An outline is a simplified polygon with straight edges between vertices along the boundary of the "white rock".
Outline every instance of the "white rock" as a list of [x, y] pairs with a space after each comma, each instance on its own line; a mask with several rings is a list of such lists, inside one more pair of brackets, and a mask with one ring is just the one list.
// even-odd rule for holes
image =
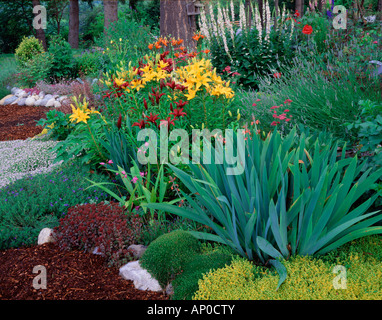
[[135, 288], [142, 290], [157, 291], [155, 292], [162, 291], [161, 287], [158, 281], [151, 276], [148, 271], [142, 268], [139, 263], [139, 260], [130, 262], [123, 266], [119, 269], [119, 273], [124, 279], [133, 281]]
[[64, 95], [60, 97], [59, 96], [58, 100], [60, 103], [64, 100], [68, 98], [66, 97], [68, 96]]
[[45, 94], [42, 90], [39, 94], [39, 96], [42, 100], [44, 98]]
[[35, 101], [37, 101], [32, 97], [28, 97], [25, 101], [25, 105], [29, 106], [33, 106], [35, 105]]
[[132, 244], [126, 249], [131, 252], [136, 259], [140, 259], [143, 254], [145, 251], [147, 247], [147, 246], [136, 244]]
[[11, 105], [15, 105], [19, 103], [18, 102], [22, 99], [24, 98], [20, 97], [16, 97], [16, 100], [11, 103]]
[[0, 100], [0, 105], [4, 105], [4, 101], [8, 99], [9, 98], [11, 98], [15, 96], [11, 94], [9, 95], [8, 95], [4, 97]]
[[16, 87], [14, 87], [11, 89], [11, 93], [14, 95], [15, 94], [17, 90], [20, 90]]
[[61, 103], [59, 101], [55, 101], [53, 106], [56, 108], [57, 108], [61, 107]]
[[25, 98], [28, 97], [28, 93], [23, 90], [20, 90], [22, 91], [18, 93], [17, 96], [21, 98]]
[[37, 99], [39, 100], [35, 101], [34, 106], [40, 106], [43, 100], [44, 99]]
[[45, 106], [48, 107], [53, 107], [55, 102], [57, 101], [53, 98], [52, 98], [49, 100], [48, 101]]
[[21, 98], [17, 100], [17, 104], [20, 106], [24, 106], [27, 99], [25, 98]]
[[44, 244], [45, 243], [54, 242], [55, 240], [53, 236], [54, 236], [54, 234], [53, 229], [47, 228], [43, 228], [40, 232], [38, 238], [38, 245]]

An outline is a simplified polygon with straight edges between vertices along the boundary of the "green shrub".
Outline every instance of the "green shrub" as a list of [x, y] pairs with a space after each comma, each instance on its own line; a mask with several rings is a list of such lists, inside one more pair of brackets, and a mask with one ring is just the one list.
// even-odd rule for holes
[[53, 55], [53, 63], [52, 67], [50, 71], [50, 76], [54, 78], [54, 79], [61, 78], [69, 76], [73, 73], [74, 61], [72, 53], [72, 49], [69, 43], [62, 38], [58, 36], [52, 38], [48, 50], [48, 52]]
[[44, 50], [43, 46], [40, 41], [36, 38], [32, 36], [30, 37], [24, 37], [21, 42], [17, 48], [15, 52], [15, 56], [18, 62], [22, 65], [23, 65], [31, 59], [36, 56], [44, 52]]
[[25, 63], [21, 73], [19, 74], [18, 79], [21, 85], [29, 87], [34, 87], [37, 82], [48, 78], [50, 74], [51, 70], [53, 66], [53, 62], [54, 58], [52, 54], [43, 52], [34, 56]]
[[[381, 236], [372, 236], [367, 238], [359, 239], [348, 245], [346, 250], [341, 249], [320, 259], [304, 256], [294, 256], [287, 261], [283, 261], [289, 276], [281, 287], [277, 290], [278, 275], [266, 269], [257, 267], [247, 260], [243, 259], [234, 259], [231, 265], [206, 274], [199, 283], [199, 288], [195, 295], [194, 299], [199, 300], [292, 300], [380, 300], [382, 296]], [[334, 283], [335, 278], [334, 267], [338, 265], [344, 266], [346, 270], [346, 288], [335, 288]], [[364, 248], [371, 252], [364, 252]], [[345, 285], [341, 280], [340, 284]]]
[[147, 270], [154, 278], [158, 280], [159, 284], [164, 287], [183, 270], [185, 264], [197, 254], [201, 250], [199, 241], [189, 233], [183, 230], [176, 230], [159, 237], [150, 244], [140, 260], [141, 266]]
[[382, 108], [382, 103], [376, 103], [369, 100], [362, 100], [358, 103], [361, 108], [360, 114], [353, 123], [345, 123], [345, 127], [351, 132], [351, 136], [357, 138], [357, 142], [360, 147], [360, 152], [370, 155], [368, 159], [368, 165], [374, 169], [381, 167], [382, 163], [382, 149], [381, 145], [382, 141], [382, 118], [381, 114]]
[[75, 57], [75, 67], [76, 73], [80, 76], [84, 75], [87, 76], [94, 76], [98, 78], [105, 69], [107, 62], [104, 55], [96, 49], [90, 49], [83, 52], [78, 56]]
[[64, 114], [63, 112], [55, 110], [51, 110], [46, 113], [46, 119], [41, 118], [37, 124], [42, 126], [47, 130], [50, 135], [50, 139], [57, 140], [61, 141], [66, 139], [67, 137], [74, 128], [75, 125], [69, 120], [70, 114]]
[[201, 254], [196, 255], [184, 265], [183, 272], [174, 279], [172, 283], [174, 290], [174, 294], [172, 295], [172, 299], [177, 300], [191, 300], [194, 294], [198, 289], [198, 281], [202, 278], [203, 274], [207, 273], [211, 270], [221, 268], [231, 263], [232, 258], [234, 254], [232, 250], [227, 249], [223, 246], [215, 246], [203, 251]]
[[[95, 202], [96, 203], [110, 199], [107, 194], [99, 190], [86, 189], [89, 185], [85, 178], [87, 178], [101, 182], [109, 181], [107, 177], [96, 173], [91, 173], [89, 166], [83, 166], [76, 162], [71, 161], [67, 164], [60, 167], [48, 173], [34, 175], [20, 179], [0, 189], [0, 228], [2, 229], [0, 238], [5, 239], [4, 232], [8, 229], [27, 234], [29, 230], [35, 232], [40, 230], [46, 219], [54, 219], [51, 221], [56, 221], [67, 213], [68, 208], [78, 204]], [[33, 243], [24, 241], [26, 246]]]

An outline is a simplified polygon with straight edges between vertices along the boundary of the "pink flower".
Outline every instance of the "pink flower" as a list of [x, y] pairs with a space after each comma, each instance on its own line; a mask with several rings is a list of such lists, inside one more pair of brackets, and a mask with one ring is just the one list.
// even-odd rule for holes
[[277, 124], [276, 120], [275, 122], [274, 120], [271, 124], [271, 126], [276, 126]]
[[293, 100], [287, 99], [284, 101], [284, 104], [290, 104], [292, 101]]
[[109, 159], [108, 164], [113, 164], [113, 162], [114, 161], [110, 160]]
[[261, 99], [257, 99], [256, 102], [262, 101], [261, 100]]
[[136, 182], [137, 184], [138, 179], [139, 178], [135, 176], [131, 181], [132, 182], [135, 184]]
[[105, 163], [101, 162], [100, 165], [105, 165]]
[[258, 105], [255, 103], [252, 104], [253, 108], [254, 107]]
[[287, 122], [288, 122], [292, 119], [288, 118], [284, 120], [286, 121]]
[[375, 44], [376, 44], [379, 42], [377, 41], [372, 42]]
[[290, 110], [289, 109], [285, 109], [284, 112], [289, 112]]
[[280, 107], [278, 106], [273, 106], [269, 109], [273, 109], [272, 110]]

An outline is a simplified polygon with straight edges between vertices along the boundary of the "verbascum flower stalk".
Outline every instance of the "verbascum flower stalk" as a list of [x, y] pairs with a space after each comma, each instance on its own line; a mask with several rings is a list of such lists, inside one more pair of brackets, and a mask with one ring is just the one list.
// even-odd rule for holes
[[266, 38], [264, 39], [268, 40], [269, 39], [269, 35], [271, 27], [271, 17], [269, 5], [269, 1], [267, 1], [265, 5], [266, 22]]
[[239, 24], [241, 29], [246, 31], [245, 32], [247, 33], [247, 29], [246, 26], [247, 28], [246, 17], [245, 12], [244, 3], [241, 3], [240, 6], [240, 19]]
[[208, 27], [207, 20], [204, 8], [201, 12], [200, 17], [200, 23], [201, 33], [206, 36], [206, 37], [209, 42], [211, 38], [210, 33]]
[[223, 10], [223, 14], [226, 26], [227, 26], [228, 30], [229, 30], [233, 45], [234, 47], [234, 35], [233, 24], [233, 20], [231, 23], [228, 12], [228, 8], [224, 8]]
[[225, 34], [224, 20], [222, 11], [220, 7], [218, 9], [218, 14], [217, 21], [219, 32], [223, 42], [224, 48], [228, 56], [232, 59], [231, 57], [227, 43], [227, 40]]

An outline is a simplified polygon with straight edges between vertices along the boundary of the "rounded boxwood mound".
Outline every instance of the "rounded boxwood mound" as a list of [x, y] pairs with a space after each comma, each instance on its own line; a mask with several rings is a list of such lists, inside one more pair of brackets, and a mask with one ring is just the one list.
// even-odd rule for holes
[[185, 264], [201, 251], [201, 246], [198, 240], [188, 232], [180, 229], [160, 236], [150, 244], [141, 258], [140, 261], [141, 266], [145, 269], [156, 279], [163, 288], [177, 275], [181, 273]]

